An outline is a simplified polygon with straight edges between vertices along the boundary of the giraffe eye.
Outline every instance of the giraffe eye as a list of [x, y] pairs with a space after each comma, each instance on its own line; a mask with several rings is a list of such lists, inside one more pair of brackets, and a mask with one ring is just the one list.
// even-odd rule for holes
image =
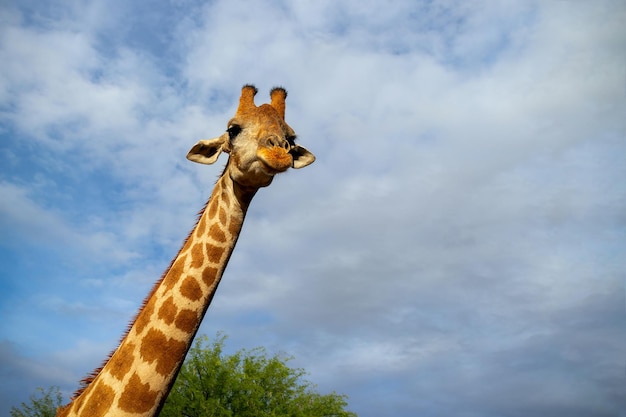
[[227, 131], [229, 135], [230, 140], [233, 140], [241, 131], [242, 130], [240, 126], [238, 125], [233, 124], [228, 127]]

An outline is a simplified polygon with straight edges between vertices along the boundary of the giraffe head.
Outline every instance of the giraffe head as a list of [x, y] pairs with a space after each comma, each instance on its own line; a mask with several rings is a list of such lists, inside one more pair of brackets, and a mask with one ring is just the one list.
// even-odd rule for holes
[[215, 162], [222, 151], [230, 155], [225, 171], [237, 183], [243, 186], [257, 188], [269, 185], [275, 175], [292, 167], [298, 169], [313, 163], [316, 157], [305, 148], [295, 143], [295, 131], [284, 121], [286, 90], [278, 87], [271, 90], [271, 102], [257, 107], [253, 101], [258, 89], [251, 85], [245, 85], [242, 90], [238, 108], [234, 116], [228, 123], [226, 132], [217, 138], [199, 141], [187, 154], [187, 158], [192, 161], [205, 164], [211, 164]]

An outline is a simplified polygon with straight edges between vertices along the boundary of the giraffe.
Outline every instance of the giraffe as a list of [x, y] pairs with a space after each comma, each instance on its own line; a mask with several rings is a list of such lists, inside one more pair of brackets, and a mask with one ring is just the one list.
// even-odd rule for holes
[[82, 381], [82, 387], [77, 391], [69, 404], [58, 409], [57, 416], [121, 417], [158, 416], [219, 283], [238, 238], [250, 202], [259, 188], [269, 186], [275, 175], [291, 168], [302, 168], [314, 162], [315, 156], [305, 148], [295, 143], [295, 131], [284, 121], [286, 92], [282, 87], [273, 88], [270, 93], [271, 102], [257, 107], [253, 101], [258, 89], [250, 84], [243, 86], [236, 114], [228, 123], [226, 132], [214, 139], [201, 140], [191, 148], [186, 157], [191, 161], [204, 164], [214, 164], [221, 152], [229, 153], [228, 161], [194, 227], [175, 258], [151, 291], [116, 349], [102, 366]]

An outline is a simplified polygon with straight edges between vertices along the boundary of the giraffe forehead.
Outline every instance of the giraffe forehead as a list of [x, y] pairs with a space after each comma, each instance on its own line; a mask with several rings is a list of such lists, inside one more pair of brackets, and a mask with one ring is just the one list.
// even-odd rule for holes
[[264, 104], [258, 107], [248, 108], [241, 110], [241, 108], [229, 122], [229, 126], [235, 124], [245, 127], [256, 127], [259, 131], [276, 133], [281, 132], [292, 136], [294, 133], [293, 129], [286, 123], [275, 108], [268, 104]]

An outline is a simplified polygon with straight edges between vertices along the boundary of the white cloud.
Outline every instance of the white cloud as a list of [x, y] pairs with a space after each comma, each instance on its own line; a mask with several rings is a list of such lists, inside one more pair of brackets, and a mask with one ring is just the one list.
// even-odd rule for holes
[[[164, 268], [191, 226], [221, 167], [188, 165], [183, 156], [196, 139], [217, 136], [234, 110], [241, 85], [252, 81], [261, 89], [256, 101], [266, 102], [269, 88], [282, 83], [289, 91], [287, 120], [318, 159], [311, 167], [280, 176], [270, 188], [261, 190], [253, 203], [240, 240], [202, 331], [223, 328], [237, 344], [286, 350], [326, 389], [351, 394], [353, 409], [364, 415], [458, 414], [467, 411], [482, 415], [549, 414], [609, 412], [624, 402], [608, 396], [618, 375], [611, 367], [621, 360], [616, 329], [621, 249], [625, 190], [618, 178], [623, 178], [624, 86], [622, 7], [618, 2], [496, 4], [488, 2], [369, 3], [341, 2], [248, 3], [220, 1], [193, 6], [193, 14], [178, 20], [151, 46], [115, 21], [97, 2], [86, 8], [86, 22], [78, 22], [78, 9], [64, 9], [49, 25], [34, 28], [15, 18], [2, 28], [0, 86], [3, 132], [10, 132], [7, 172], [0, 186], [3, 225], [10, 238], [48, 245], [68, 240], [97, 259], [110, 259], [111, 269], [75, 278], [84, 284], [74, 296], [45, 291], [48, 311], [105, 311], [121, 322]], [[79, 341], [94, 338], [87, 330], [72, 341], [78, 353], [94, 350]], [[171, 50], [154, 53], [168, 35]], [[23, 174], [25, 160], [36, 174]], [[150, 29], [149, 18], [136, 22]], [[600, 365], [598, 351], [608, 352]], [[529, 398], [542, 385], [542, 395]]]
[[136, 255], [121, 248], [116, 249], [116, 236], [111, 233], [101, 230], [90, 230], [86, 232], [71, 224], [59, 214], [44, 208], [30, 198], [26, 186], [20, 186], [3, 181], [0, 185], [0, 193], [3, 197], [0, 210], [2, 214], [3, 244], [9, 247], [15, 247], [19, 245], [42, 246], [61, 251], [67, 250], [75, 254], [84, 251], [93, 254], [97, 253], [109, 259], [128, 260]]

